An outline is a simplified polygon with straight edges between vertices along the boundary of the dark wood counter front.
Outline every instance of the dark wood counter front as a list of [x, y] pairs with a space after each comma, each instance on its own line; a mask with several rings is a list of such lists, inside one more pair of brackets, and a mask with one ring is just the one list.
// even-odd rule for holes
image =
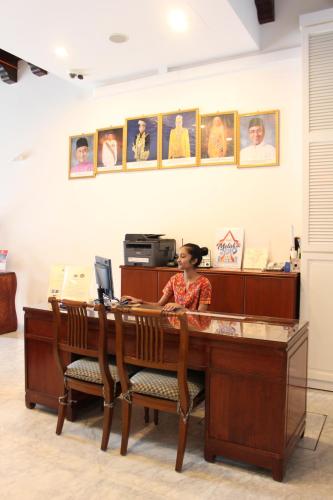
[[14, 272], [0, 272], [0, 334], [16, 331], [17, 327], [17, 319], [15, 305], [15, 298], [17, 285], [16, 276]]
[[[294, 320], [280, 320], [269, 318], [211, 315], [197, 313], [187, 315], [190, 329], [189, 367], [205, 372], [206, 380], [204, 456], [209, 461], [213, 461], [217, 455], [270, 469], [275, 480], [282, 480], [288, 458], [305, 429], [307, 374], [308, 325]], [[37, 403], [56, 409], [62, 383], [52, 353], [53, 342], [52, 313], [48, 306], [35, 307], [25, 307], [25, 362], [26, 406], [31, 409]], [[166, 357], [173, 359], [176, 344], [173, 340], [178, 328], [170, 319]], [[115, 353], [115, 326], [113, 315], [108, 314], [108, 352]], [[134, 325], [129, 316], [125, 339], [125, 348], [128, 353], [135, 348], [133, 340]], [[92, 343], [96, 342], [97, 318], [92, 312], [89, 322], [89, 338]]]
[[[212, 302], [209, 310], [227, 313], [238, 314], [256, 315], [283, 318], [299, 318], [300, 273], [294, 273], [236, 270], [226, 270], [215, 268], [200, 268], [197, 270], [208, 278], [212, 286]], [[179, 272], [177, 268], [159, 267], [121, 266], [121, 295], [131, 295], [149, 301], [157, 302], [162, 295], [162, 290], [172, 275]]]

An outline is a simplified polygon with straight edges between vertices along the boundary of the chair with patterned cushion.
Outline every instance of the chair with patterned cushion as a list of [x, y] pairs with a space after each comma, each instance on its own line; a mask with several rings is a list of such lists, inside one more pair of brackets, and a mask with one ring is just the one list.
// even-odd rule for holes
[[[55, 337], [54, 350], [56, 362], [64, 382], [63, 394], [59, 396], [58, 417], [56, 432], [59, 436], [62, 432], [67, 406], [72, 403], [69, 398], [70, 391], [74, 390], [88, 394], [102, 397], [104, 401], [103, 430], [101, 448], [104, 452], [107, 449], [111, 427], [115, 394], [119, 381], [115, 360], [113, 363], [108, 360], [106, 346], [106, 314], [104, 305], [100, 304], [95, 306], [99, 316], [99, 326], [98, 330], [88, 334], [88, 308], [95, 308], [86, 303], [76, 301], [62, 300], [63, 314], [60, 310], [59, 301], [52, 297], [48, 299], [52, 306], [54, 318], [54, 331]], [[63, 359], [64, 351], [72, 356], [79, 357], [67, 366]]]
[[[117, 364], [122, 393], [122, 427], [121, 454], [126, 456], [127, 450], [131, 419], [131, 410], [133, 404], [155, 409], [155, 423], [157, 423], [157, 410], [179, 414], [178, 433], [178, 446], [175, 470], [181, 472], [186, 444], [189, 417], [192, 409], [204, 399], [204, 383], [202, 374], [198, 372], [191, 372], [187, 370], [189, 335], [186, 313], [168, 313], [168, 316], [174, 316], [178, 323], [180, 329], [172, 328], [167, 319], [166, 314], [159, 310], [146, 310], [139, 308], [117, 307], [115, 311], [116, 327], [116, 350]], [[129, 350], [125, 352], [124, 334], [129, 321], [135, 322], [135, 329], [133, 342]], [[127, 367], [130, 365], [140, 366], [141, 370], [130, 378]]]

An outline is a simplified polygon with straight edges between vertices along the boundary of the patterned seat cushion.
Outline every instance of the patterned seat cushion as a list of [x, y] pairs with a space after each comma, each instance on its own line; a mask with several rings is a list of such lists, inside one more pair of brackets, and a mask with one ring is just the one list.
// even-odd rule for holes
[[[64, 376], [99, 384], [103, 384], [102, 379], [100, 371], [99, 364], [97, 360], [92, 358], [82, 358], [75, 361], [68, 365]], [[112, 377], [115, 382], [119, 382], [119, 378], [117, 368], [115, 363], [111, 361], [109, 364], [109, 369]]]
[[[144, 394], [174, 401], [179, 401], [179, 395], [177, 375], [175, 372], [171, 372], [148, 369], [143, 369], [130, 378], [130, 392]], [[202, 374], [197, 372], [188, 372], [188, 388], [191, 401], [202, 391], [204, 390], [204, 383]]]

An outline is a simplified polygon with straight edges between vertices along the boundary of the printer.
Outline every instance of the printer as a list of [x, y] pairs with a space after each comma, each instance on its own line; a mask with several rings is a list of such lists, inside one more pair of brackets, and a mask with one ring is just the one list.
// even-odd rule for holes
[[176, 239], [164, 239], [160, 237], [164, 234], [126, 234], [124, 243], [124, 257], [125, 265], [132, 266], [154, 267], [157, 266], [165, 266], [169, 263], [174, 261], [176, 252]]

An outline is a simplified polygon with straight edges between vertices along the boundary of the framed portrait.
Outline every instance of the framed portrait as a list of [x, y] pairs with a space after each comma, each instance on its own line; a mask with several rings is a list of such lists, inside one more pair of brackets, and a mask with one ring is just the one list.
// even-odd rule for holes
[[125, 149], [125, 170], [135, 170], [152, 169], [157, 168], [159, 154], [158, 147], [159, 143], [158, 136], [158, 115], [151, 115], [149, 116], [141, 116], [127, 119], [125, 126], [125, 140], [126, 144]]
[[279, 110], [273, 110], [239, 115], [239, 124], [238, 128], [239, 138], [238, 144], [239, 146], [238, 167], [244, 167], [269, 166], [275, 166], [279, 164]]
[[183, 110], [162, 114], [161, 121], [161, 164], [162, 168], [182, 167], [190, 167], [198, 165], [198, 134], [199, 116], [198, 109], [193, 109], [189, 110]]
[[122, 171], [123, 169], [123, 126], [118, 126], [116, 127], [110, 127], [102, 129], [98, 129], [96, 132], [97, 151], [96, 160], [96, 174], [102, 173]]
[[69, 137], [69, 178], [71, 178], [95, 177], [95, 133], [90, 133], [88, 134], [83, 134]]
[[219, 112], [211, 114], [205, 114], [200, 116], [200, 165], [213, 165], [232, 164], [236, 163], [236, 153], [237, 155], [236, 142], [237, 112], [233, 111], [234, 112]]

